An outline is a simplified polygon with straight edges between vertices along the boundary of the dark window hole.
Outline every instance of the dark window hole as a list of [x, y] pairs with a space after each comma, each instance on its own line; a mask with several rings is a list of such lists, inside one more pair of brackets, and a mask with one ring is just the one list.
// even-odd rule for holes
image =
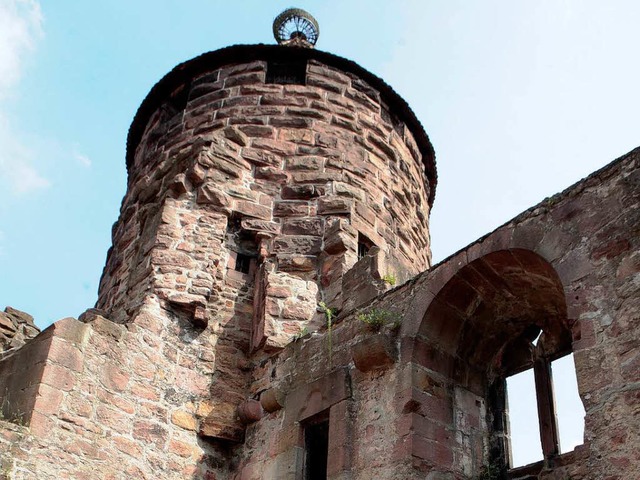
[[250, 270], [251, 262], [251, 257], [247, 255], [241, 253], [237, 253], [235, 265], [235, 270], [243, 273], [248, 274]]
[[358, 236], [357, 255], [359, 260], [366, 256], [367, 254], [374, 245], [372, 241], [365, 236], [359, 232]]
[[305, 453], [305, 471], [304, 480], [326, 480], [327, 476], [328, 453], [329, 439], [329, 422], [328, 418], [322, 418], [306, 425], [304, 429]]
[[282, 62], [270, 61], [267, 66], [267, 70], [265, 83], [270, 84], [289, 84], [306, 85], [306, 75], [307, 63], [305, 59]]

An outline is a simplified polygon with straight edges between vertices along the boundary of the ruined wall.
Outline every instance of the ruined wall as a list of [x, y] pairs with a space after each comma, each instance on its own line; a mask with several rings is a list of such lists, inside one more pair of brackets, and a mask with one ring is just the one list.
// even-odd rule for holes
[[[19, 375], [35, 390], [28, 396], [32, 405], [14, 405], [13, 409], [24, 408], [22, 415], [12, 416], [19, 427], [0, 427], [0, 442], [9, 446], [0, 453], [0, 461], [14, 480], [40, 478], [95, 479], [97, 470], [104, 479], [147, 478], [226, 478], [231, 464], [229, 448], [211, 444], [197, 438], [198, 419], [206, 416], [211, 407], [205, 400], [219, 394], [212, 391], [210, 381], [214, 366], [213, 356], [204, 356], [202, 352], [213, 351], [213, 345], [203, 344], [191, 325], [176, 319], [163, 321], [156, 304], [147, 304], [127, 327], [93, 314], [83, 323], [70, 317], [55, 323], [21, 350]], [[12, 368], [5, 359], [0, 365], [1, 369]], [[3, 379], [7, 371], [0, 370]]]
[[[391, 272], [401, 280], [429, 266], [427, 214], [433, 196], [414, 137], [420, 134], [393, 117], [379, 91], [350, 74], [309, 59], [306, 85], [266, 84], [267, 60], [189, 70], [189, 64], [176, 69], [185, 75], [147, 117], [129, 162], [129, 185], [100, 288], [99, 308], [76, 319], [64, 319], [0, 362], [0, 376], [14, 396], [5, 414], [21, 425], [0, 423], [0, 464], [16, 478], [94, 478], [97, 470], [105, 478], [296, 479], [305, 467], [303, 428], [320, 417], [329, 422], [329, 479], [472, 479], [493, 461], [496, 410], [490, 400], [493, 363], [509, 340], [539, 316], [552, 314], [545, 328], [569, 332], [586, 419], [585, 443], [574, 451], [511, 474], [515, 478], [625, 479], [639, 477], [638, 415], [640, 225], [638, 149], [560, 195], [544, 202], [440, 264], [367, 304], [363, 304], [390, 287], [381, 277]], [[327, 331], [325, 315], [315, 309], [321, 300], [340, 310], [336, 327]], [[374, 311], [391, 314], [377, 331], [361, 321], [360, 314]], [[357, 261], [358, 231], [377, 246]]]
[[35, 324], [32, 316], [24, 312], [22, 312], [11, 307], [6, 307], [4, 312], [0, 312], [0, 359], [9, 355], [19, 349], [27, 342], [38, 334], [40, 330]]
[[[240, 478], [259, 479], [261, 471], [278, 471], [285, 478], [296, 478], [283, 467], [296, 463], [301, 470], [305, 448], [301, 436], [307, 416], [321, 410], [342, 420], [330, 433], [330, 479], [478, 478], [486, 467], [501, 468], [492, 457], [495, 409], [490, 397], [494, 364], [511, 340], [518, 339], [524, 328], [544, 315], [542, 345], [568, 325], [570, 329], [570, 348], [574, 352], [580, 396], [586, 410], [584, 444], [565, 454], [548, 456], [544, 461], [508, 472], [509, 478], [625, 479], [638, 477], [640, 462], [636, 448], [640, 441], [638, 425], [638, 392], [640, 267], [639, 148], [554, 198], [548, 199], [425, 273], [363, 307], [364, 314], [373, 310], [396, 312], [403, 319], [399, 334], [388, 328], [376, 333], [368, 330], [354, 311], [333, 329], [330, 353], [327, 333], [303, 338], [255, 370], [251, 393], [263, 406], [262, 416], [253, 416], [242, 453]], [[349, 389], [343, 395], [336, 395], [342, 374], [348, 378]], [[482, 325], [488, 311], [494, 321]], [[508, 305], [499, 295], [508, 296]], [[292, 425], [288, 416], [300, 423]]]

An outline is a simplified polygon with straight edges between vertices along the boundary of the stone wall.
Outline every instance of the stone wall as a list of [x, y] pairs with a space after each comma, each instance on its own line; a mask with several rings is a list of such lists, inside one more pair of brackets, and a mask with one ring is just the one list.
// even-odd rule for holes
[[[33, 391], [26, 397], [32, 402], [15, 421], [22, 429], [16, 434], [13, 428], [0, 427], [1, 437], [11, 447], [0, 458], [11, 467], [12, 479], [52, 478], [95, 479], [97, 470], [104, 479], [145, 478], [226, 478], [230, 462], [229, 448], [199, 440], [197, 433], [199, 420], [208, 414], [212, 404], [201, 399], [220, 398], [220, 393], [212, 389], [213, 357], [200, 358], [202, 351], [213, 351], [213, 345], [204, 345], [191, 325], [176, 318], [173, 322], [161, 321], [155, 305], [147, 304], [128, 326], [116, 324], [94, 313], [85, 317], [86, 323], [70, 318], [55, 323], [20, 351], [24, 356], [19, 363], [22, 369], [16, 373], [27, 380]], [[4, 359], [0, 368], [15, 368]], [[5, 378], [6, 370], [0, 370], [0, 377]]]
[[[261, 400], [262, 416], [254, 416], [246, 437], [238, 479], [258, 479], [263, 471], [277, 471], [284, 478], [297, 478], [283, 466], [292, 465], [291, 458], [303, 457], [302, 433], [307, 416], [321, 410], [340, 419], [341, 426], [330, 432], [330, 479], [478, 478], [487, 467], [505, 469], [506, 456], [495, 458], [497, 435], [502, 442], [509, 431], [497, 430], [496, 418], [503, 414], [490, 396], [500, 374], [498, 362], [507, 357], [505, 349], [533, 322], [539, 322], [544, 332], [539, 344], [553, 352], [553, 340], [569, 328], [569, 349], [574, 353], [580, 396], [586, 410], [584, 444], [563, 455], [551, 454], [544, 461], [509, 472], [509, 478], [625, 479], [638, 477], [640, 462], [636, 449], [640, 438], [637, 422], [638, 390], [640, 268], [639, 201], [640, 148], [557, 196], [547, 200], [413, 280], [361, 307], [361, 312], [391, 311], [403, 318], [399, 333], [385, 327], [379, 332], [369, 330], [355, 312], [343, 318], [333, 330], [330, 348], [327, 334], [306, 336], [255, 369], [250, 398]], [[332, 396], [342, 381], [337, 371], [348, 378], [350, 389], [345, 395]]]

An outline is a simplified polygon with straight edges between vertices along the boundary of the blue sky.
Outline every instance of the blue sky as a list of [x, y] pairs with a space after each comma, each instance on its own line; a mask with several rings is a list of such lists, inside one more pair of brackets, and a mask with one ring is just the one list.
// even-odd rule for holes
[[[542, 0], [534, 2], [499, 0], [369, 1], [298, 1], [319, 20], [321, 31], [318, 48], [348, 57], [385, 79], [409, 102], [428, 132], [436, 150], [439, 182], [432, 218], [433, 260], [441, 260], [540, 200], [559, 191], [640, 144], [638, 113], [640, 109], [638, 46], [640, 42], [640, 1]], [[33, 314], [41, 328], [64, 316], [77, 316], [95, 303], [98, 283], [125, 186], [125, 138], [132, 116], [151, 87], [172, 67], [203, 52], [238, 43], [272, 43], [271, 20], [290, 3], [286, 1], [135, 1], [111, 0], [107, 2], [0, 0], [0, 253], [0, 308], [10, 305]]]

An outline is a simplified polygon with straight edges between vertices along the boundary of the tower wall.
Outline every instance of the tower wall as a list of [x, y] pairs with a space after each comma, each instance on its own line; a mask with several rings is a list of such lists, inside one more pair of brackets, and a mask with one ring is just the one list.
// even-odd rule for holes
[[[141, 130], [137, 143], [129, 145], [129, 183], [100, 287], [98, 305], [117, 321], [126, 322], [149, 294], [182, 308], [203, 324], [226, 313], [237, 317], [238, 307], [247, 317], [238, 328], [248, 333], [254, 321], [252, 347], [281, 347], [304, 328], [313, 328], [320, 320], [315, 308], [319, 300], [338, 310], [344, 306], [343, 278], [366, 248], [378, 247], [377, 266], [371, 280], [375, 294], [385, 289], [384, 282], [403, 281], [430, 266], [428, 218], [436, 173], [427, 178], [425, 163], [433, 164], [432, 152], [419, 144], [411, 129], [381, 92], [355, 74], [306, 56], [306, 50], [276, 47], [268, 51], [288, 52], [284, 69], [304, 68], [304, 85], [273, 83], [272, 69], [282, 65], [283, 57], [226, 65], [206, 65], [175, 81], [164, 98], [152, 98], [156, 110], [135, 120], [132, 131]], [[236, 271], [238, 255], [250, 261], [249, 272]]]
[[428, 218], [435, 182], [432, 150], [423, 130], [404, 102], [383, 82], [351, 62], [313, 50], [282, 47], [233, 47], [200, 57], [177, 67], [152, 90], [133, 121], [128, 140], [128, 186], [101, 282], [97, 306], [111, 321], [130, 324], [151, 313], [162, 324], [175, 326], [164, 332], [160, 352], [171, 363], [184, 361], [196, 380], [210, 385], [207, 396], [192, 399], [201, 436], [234, 441], [242, 440], [245, 428], [238, 421], [237, 408], [247, 397], [251, 367], [308, 331], [315, 331], [327, 321], [319, 306], [322, 302], [335, 311], [348, 311], [430, 266]]

